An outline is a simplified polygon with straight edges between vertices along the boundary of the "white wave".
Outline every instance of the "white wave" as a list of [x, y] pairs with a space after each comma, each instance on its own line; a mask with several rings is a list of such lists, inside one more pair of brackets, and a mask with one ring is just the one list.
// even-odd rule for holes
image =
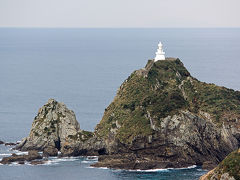
[[90, 161], [86, 160], [88, 161], [81, 161], [81, 163], [93, 163], [98, 161]]
[[85, 168], [94, 168], [96, 167], [89, 166], [87, 167]]
[[124, 171], [137, 172], [166, 172], [172, 170], [177, 170], [188, 169], [192, 169], [197, 167], [196, 165], [192, 165], [192, 166], [181, 168], [169, 168], [149, 169], [145, 170], [137, 169], [133, 170], [117, 169], [113, 169], [105, 167], [93, 167], [91, 166], [86, 168], [91, 168], [106, 169], [110, 169], [115, 171], [118, 170]]
[[76, 158], [52, 158], [54, 159], [49, 159], [50, 161], [55, 162], [61, 162], [74, 161], [79, 160]]
[[20, 152], [16, 152], [15, 154], [20, 155], [27, 155], [28, 153], [29, 152], [24, 152], [18, 151]]
[[12, 154], [10, 153], [4, 153], [0, 154], [0, 156], [7, 156]]
[[198, 167], [196, 165], [192, 165], [192, 166], [181, 168], [168, 168], [169, 170], [174, 169], [172, 170], [176, 169], [175, 170], [188, 169], [192, 169]]
[[161, 171], [162, 172], [166, 172], [170, 170], [168, 169], [151, 169], [145, 170], [138, 169], [134, 170], [122, 170], [124, 171], [137, 172], [157, 172]]
[[8, 165], [11, 166], [19, 166], [22, 165], [16, 162], [14, 162]]

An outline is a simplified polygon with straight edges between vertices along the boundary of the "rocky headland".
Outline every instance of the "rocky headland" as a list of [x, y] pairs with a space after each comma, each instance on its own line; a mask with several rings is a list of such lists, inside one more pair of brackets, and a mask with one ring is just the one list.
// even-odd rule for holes
[[45, 151], [46, 156], [52, 154], [56, 155], [56, 151], [60, 151], [62, 156], [99, 155], [99, 161], [92, 166], [99, 167], [106, 167], [120, 169], [144, 169], [167, 168], [179, 168], [197, 165], [210, 169], [218, 164], [231, 152], [239, 148], [240, 140], [240, 92], [230, 89], [202, 82], [191, 76], [180, 60], [175, 58], [168, 58], [165, 60], [157, 61], [149, 60], [145, 68], [133, 72], [123, 83], [120, 87], [112, 103], [106, 108], [102, 119], [93, 132], [81, 130], [73, 111], [69, 110], [64, 104], [51, 99], [39, 111], [33, 122], [31, 131], [28, 137], [23, 139], [21, 143], [15, 147], [23, 151], [32, 150]]

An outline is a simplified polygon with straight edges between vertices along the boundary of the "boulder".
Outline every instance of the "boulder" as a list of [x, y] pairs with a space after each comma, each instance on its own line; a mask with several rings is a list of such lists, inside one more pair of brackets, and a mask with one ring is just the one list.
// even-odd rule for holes
[[0, 145], [2, 144], [6, 144], [4, 142], [0, 140]]
[[44, 148], [43, 152], [43, 156], [46, 157], [53, 156], [57, 156], [58, 154], [58, 149], [54, 147], [49, 147], [51, 146]]

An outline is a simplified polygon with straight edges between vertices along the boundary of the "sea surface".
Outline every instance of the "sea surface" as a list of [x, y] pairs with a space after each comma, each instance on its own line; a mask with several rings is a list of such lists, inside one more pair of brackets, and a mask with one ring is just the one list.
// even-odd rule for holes
[[[93, 131], [95, 126], [101, 119], [105, 108], [110, 104], [119, 86], [134, 70], [144, 67], [148, 59], [154, 58], [158, 42], [162, 41], [167, 57], [179, 57], [191, 74], [199, 80], [238, 90], [240, 89], [240, 29], [229, 29], [225, 28], [213, 29], [97, 29], [76, 29], [0, 28], [0, 141], [13, 142], [20, 140], [28, 135], [34, 118], [39, 108], [46, 103], [49, 98], [53, 98], [64, 103], [74, 111], [82, 129]], [[199, 167], [191, 167], [184, 169], [175, 169], [140, 171], [127, 171], [102, 168], [90, 168], [90, 164], [96, 162], [97, 158], [79, 157], [75, 158], [52, 158], [44, 165], [0, 165], [0, 180], [17, 180], [34, 179], [55, 180], [104, 179], [108, 180], [121, 179], [161, 179], [188, 180], [197, 179], [206, 172]], [[0, 145], [0, 159], [12, 153], [11, 148]]]

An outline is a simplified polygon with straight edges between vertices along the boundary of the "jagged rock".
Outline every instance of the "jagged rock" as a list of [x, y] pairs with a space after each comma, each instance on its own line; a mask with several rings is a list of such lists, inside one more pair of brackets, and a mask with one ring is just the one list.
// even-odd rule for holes
[[[91, 166], [96, 167], [106, 167], [116, 169], [127, 169], [125, 170], [134, 169], [138, 169], [145, 170], [149, 169], [168, 168], [172, 168], [176, 167], [174, 163], [176, 162], [166, 161], [162, 161], [146, 158], [140, 158], [136, 156], [138, 155], [131, 153], [123, 153], [121, 154], [111, 155], [107, 155], [99, 156], [98, 161], [97, 163], [91, 165]], [[182, 167], [189, 167], [185, 164], [178, 164]]]
[[76, 119], [74, 112], [68, 109], [64, 103], [60, 103], [53, 99], [49, 99], [47, 103], [43, 107], [39, 109], [37, 116], [36, 116], [32, 125], [31, 131], [28, 137], [22, 140], [22, 141], [16, 148], [23, 151], [29, 150], [33, 149], [41, 151], [48, 147], [54, 147], [60, 150], [63, 145], [67, 143], [70, 144], [75, 142], [69, 137], [76, 135], [80, 130], [80, 126]]
[[16, 144], [17, 143], [7, 142], [6, 141], [5, 146], [15, 146]]
[[0, 140], [0, 145], [2, 144], [6, 144], [4, 142]]
[[42, 156], [37, 152], [38, 151], [32, 150], [28, 152], [28, 155], [20, 155], [12, 154], [12, 156], [8, 157], [3, 157], [1, 161], [0, 162], [2, 164], [9, 164], [13, 162], [19, 162], [21, 163], [25, 161], [32, 161], [38, 159], [42, 159]]
[[43, 153], [43, 157], [56, 156], [58, 155], [58, 149], [54, 147], [49, 147], [51, 146], [44, 148]]

